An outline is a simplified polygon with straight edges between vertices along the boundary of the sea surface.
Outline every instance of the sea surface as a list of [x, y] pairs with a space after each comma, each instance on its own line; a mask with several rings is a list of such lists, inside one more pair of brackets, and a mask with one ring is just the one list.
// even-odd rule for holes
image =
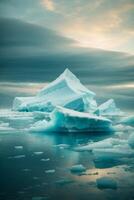
[[[100, 141], [110, 137], [116, 138], [117, 133], [98, 134], [92, 133], [88, 134], [80, 133], [29, 133], [25, 127], [29, 119], [24, 120], [23, 122], [15, 115], [11, 112], [6, 114], [6, 118], [3, 113], [0, 118], [2, 126], [0, 130], [0, 200], [43, 200], [47, 199], [54, 200], [99, 200], [134, 200], [134, 157], [128, 158], [121, 161], [123, 162], [95, 162], [92, 151], [87, 151], [81, 152], [74, 149], [92, 142]], [[81, 171], [78, 166], [82, 165], [86, 170]], [[72, 171], [72, 166], [76, 166], [79, 168], [75, 171]], [[16, 120], [16, 123], [12, 129], [11, 126]], [[127, 135], [127, 131], [122, 134]], [[131, 134], [132, 130], [128, 133]], [[118, 135], [123, 133], [119, 132]], [[10, 127], [8, 123], [8, 122], [10, 122]]]

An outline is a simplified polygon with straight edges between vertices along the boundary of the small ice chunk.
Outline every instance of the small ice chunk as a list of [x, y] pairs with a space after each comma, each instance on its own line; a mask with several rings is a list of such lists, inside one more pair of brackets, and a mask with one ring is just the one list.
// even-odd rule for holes
[[30, 169], [26, 168], [27, 169], [23, 169], [22, 171], [27, 172], [32, 171]]
[[76, 151], [90, 151], [94, 149], [104, 149], [104, 148], [106, 149], [111, 148], [117, 145], [123, 144], [123, 145], [127, 143], [127, 141], [122, 139], [123, 140], [114, 138], [107, 138], [109, 139], [105, 139], [101, 141], [96, 142], [92, 142], [86, 145], [75, 148]]
[[44, 153], [45, 152], [34, 152], [34, 155], [40, 155]]
[[12, 158], [18, 159], [27, 157], [24, 155], [19, 155], [12, 157]]
[[33, 177], [34, 180], [38, 180], [40, 178], [38, 177]]
[[132, 151], [127, 145], [125, 146], [126, 145], [119, 146], [121, 145], [118, 146], [113, 148], [103, 149], [95, 149], [93, 150], [93, 154], [95, 158], [95, 160], [98, 159], [96, 160], [102, 161], [106, 161], [119, 160], [119, 159], [132, 157], [134, 155], [134, 151]]
[[51, 169], [49, 170], [45, 170], [45, 173], [50, 174], [55, 173], [55, 169]]
[[42, 158], [41, 161], [45, 162], [50, 161], [50, 158], [45, 158], [47, 159]]
[[58, 185], [62, 186], [73, 183], [75, 181], [72, 180], [66, 179], [62, 179], [55, 182], [57, 185]]
[[134, 133], [133, 133], [129, 136], [128, 140], [128, 144], [130, 145], [130, 147], [134, 149]]
[[11, 129], [11, 131], [15, 129], [9, 126], [11, 125], [9, 123], [1, 122], [0, 125], [0, 130], [3, 131], [10, 131]]
[[97, 178], [96, 183], [98, 188], [101, 189], [117, 189], [117, 182], [113, 179], [109, 177], [102, 177], [98, 179]]
[[86, 168], [81, 164], [77, 164], [79, 165], [75, 165], [70, 168], [70, 171], [73, 173], [81, 173], [86, 171]]
[[69, 145], [67, 144], [57, 144], [59, 145], [55, 145], [55, 147], [59, 147], [61, 149], [65, 149], [69, 148]]
[[[113, 127], [115, 130], [115, 131], [120, 132], [133, 131], [134, 129], [134, 127], [128, 126], [127, 127], [124, 123], [124, 126], [123, 124], [119, 124]], [[117, 134], [117, 133], [116, 132], [116, 134]]]
[[13, 148], [18, 149], [23, 149], [23, 146], [16, 146]]
[[123, 124], [134, 127], [134, 116], [130, 116], [125, 118], [119, 123]]

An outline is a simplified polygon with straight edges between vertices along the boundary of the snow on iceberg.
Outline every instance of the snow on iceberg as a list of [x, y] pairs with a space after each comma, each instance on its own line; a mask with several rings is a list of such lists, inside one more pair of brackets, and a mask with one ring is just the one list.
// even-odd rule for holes
[[109, 100], [100, 105], [95, 111], [94, 113], [98, 115], [121, 115], [124, 113], [120, 111], [121, 110], [117, 108], [115, 103], [113, 99], [109, 99]]
[[48, 86], [43, 88], [36, 96], [32, 97], [17, 97], [14, 99], [13, 106], [13, 110], [22, 111], [44, 111], [49, 112], [53, 111], [56, 106], [62, 106], [79, 111], [93, 111], [96, 109], [97, 105], [95, 100], [94, 99], [95, 93], [89, 90], [84, 86], [83, 86], [78, 78], [68, 69], [66, 69], [59, 77], [48, 85]]
[[49, 121], [44, 120], [37, 122], [32, 126], [30, 130], [33, 131], [43, 131], [62, 132], [87, 132], [94, 131], [98, 132], [103, 131], [108, 131], [112, 130], [111, 122], [110, 120], [103, 117], [97, 116], [93, 114], [80, 112], [69, 109], [63, 107], [57, 106], [54, 110], [51, 115], [51, 120]]

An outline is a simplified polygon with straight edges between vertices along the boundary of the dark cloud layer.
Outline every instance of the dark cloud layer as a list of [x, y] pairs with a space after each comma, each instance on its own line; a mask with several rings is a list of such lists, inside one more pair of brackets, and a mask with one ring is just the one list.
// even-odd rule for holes
[[53, 79], [67, 67], [77, 74], [86, 84], [99, 84], [103, 85], [108, 84], [116, 84], [132, 82], [133, 81], [134, 73], [133, 67], [134, 65], [134, 56], [131, 56], [121, 53], [93, 49], [79, 48], [73, 47], [74, 41], [66, 38], [51, 30], [43, 28], [39, 26], [14, 19], [0, 19], [0, 25], [2, 28], [0, 35], [0, 48], [1, 52], [0, 71], [0, 79], [3, 81], [31, 81], [36, 82], [49, 81]]
[[[0, 18], [0, 25], [1, 29], [0, 36], [0, 82], [17, 82], [16, 85], [20, 82], [48, 82], [53, 80], [67, 67], [78, 76], [78, 78], [92, 90], [98, 94], [98, 101], [103, 101], [109, 98], [116, 98], [117, 104], [130, 110], [133, 106], [133, 90], [123, 88], [123, 85], [133, 84], [134, 76], [134, 56], [122, 53], [116, 52], [85, 48], [76, 48], [75, 41], [62, 36], [58, 33], [54, 31], [34, 24], [28, 23], [18, 19]], [[10, 91], [6, 92], [1, 91], [0, 95], [1, 107], [9, 105], [11, 106], [11, 102], [16, 95], [29, 95], [24, 93], [12, 92], [13, 88], [11, 86]], [[113, 89], [111, 87], [117, 85], [122, 85], [123, 91], [121, 88]], [[20, 86], [20, 91], [23, 89]]]
[[[46, 51], [51, 49], [52, 51], [52, 48], [57, 48], [64, 47], [64, 49], [66, 45], [72, 44], [73, 40], [66, 38], [60, 35], [54, 31], [48, 29], [31, 23], [28, 23], [18, 19], [4, 18], [0, 18], [0, 25], [1, 29], [0, 36], [0, 47], [3, 48], [12, 48], [16, 49], [16, 52], [13, 52], [17, 54], [17, 51], [23, 47], [26, 50], [27, 47], [31, 47], [36, 49], [41, 48], [39, 49], [44, 48], [44, 52], [46, 49]], [[17, 46], [17, 50], [16, 48]]]

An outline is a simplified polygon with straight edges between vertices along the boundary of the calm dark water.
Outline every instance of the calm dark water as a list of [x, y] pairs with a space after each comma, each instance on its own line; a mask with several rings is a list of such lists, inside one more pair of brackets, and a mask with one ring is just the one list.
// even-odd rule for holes
[[[134, 199], [134, 162], [132, 161], [130, 166], [126, 160], [125, 163], [115, 163], [108, 166], [102, 163], [99, 165], [95, 164], [92, 156], [92, 152], [78, 152], [74, 151], [74, 147], [76, 146], [85, 144], [92, 140], [97, 141], [107, 137], [98, 135], [94, 137], [90, 135], [79, 134], [33, 134], [21, 131], [0, 131], [0, 197], [1, 200], [41, 200], [46, 199], [59, 200], [57, 199], [66, 200], [98, 200], [96, 199], [105, 200], [105, 199], [112, 200], [116, 199], [123, 200], [130, 200]], [[97, 184], [98, 179], [103, 177], [112, 178], [116, 184], [116, 188], [100, 188]], [[75, 164], [81, 164], [87, 169], [86, 173], [73, 173], [69, 170]]]

